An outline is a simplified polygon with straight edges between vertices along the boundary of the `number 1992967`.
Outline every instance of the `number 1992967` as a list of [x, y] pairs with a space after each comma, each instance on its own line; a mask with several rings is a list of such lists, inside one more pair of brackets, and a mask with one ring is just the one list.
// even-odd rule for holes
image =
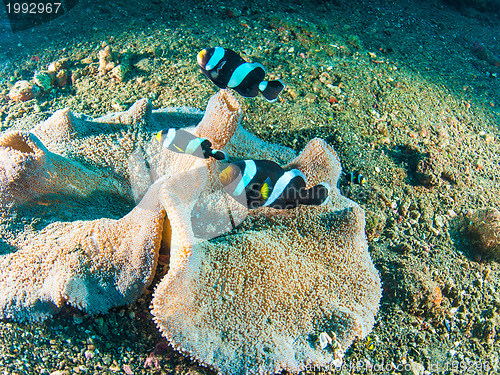
[[37, 3], [33, 2], [27, 3], [15, 3], [6, 3], [7, 13], [13, 13], [17, 14], [21, 13], [26, 14], [42, 14], [58, 13], [62, 3]]

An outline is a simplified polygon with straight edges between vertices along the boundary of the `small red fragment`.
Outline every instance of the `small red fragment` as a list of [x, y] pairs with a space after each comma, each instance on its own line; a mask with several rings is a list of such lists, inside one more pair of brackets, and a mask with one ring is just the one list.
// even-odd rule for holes
[[439, 287], [435, 287], [433, 295], [433, 302], [436, 307], [439, 307], [441, 303], [443, 296], [442, 298], [442, 293], [440, 288]]
[[330, 104], [338, 103], [338, 100], [334, 97], [330, 97], [329, 100]]

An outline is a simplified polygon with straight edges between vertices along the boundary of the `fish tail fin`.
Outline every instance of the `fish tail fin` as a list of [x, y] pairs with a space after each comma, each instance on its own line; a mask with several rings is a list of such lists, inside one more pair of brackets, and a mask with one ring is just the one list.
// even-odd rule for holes
[[211, 155], [209, 155], [217, 160], [224, 161], [229, 161], [228, 156], [224, 151], [212, 149], [211, 151]]
[[324, 182], [305, 190], [306, 194], [302, 197], [299, 203], [307, 205], [323, 205], [327, 204], [329, 200], [329, 196], [331, 188], [329, 184]]
[[259, 85], [259, 89], [262, 94], [267, 101], [272, 102], [276, 100], [279, 94], [285, 87], [285, 86], [281, 80], [275, 80], [273, 81], [262, 81]]

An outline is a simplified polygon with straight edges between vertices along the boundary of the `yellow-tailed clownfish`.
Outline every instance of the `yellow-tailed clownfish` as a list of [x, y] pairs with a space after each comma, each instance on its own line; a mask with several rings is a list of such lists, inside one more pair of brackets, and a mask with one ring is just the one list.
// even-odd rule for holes
[[304, 175], [297, 169], [285, 170], [276, 163], [268, 160], [244, 160], [232, 163], [220, 173], [219, 177], [225, 191], [236, 199], [244, 193], [246, 194], [247, 207], [251, 209], [261, 207], [270, 207], [280, 209], [289, 209], [297, 207], [299, 204], [310, 205], [322, 205], [328, 202], [330, 187], [328, 183], [322, 183], [308, 189], [306, 189], [306, 180]]
[[266, 100], [273, 102], [285, 86], [280, 80], [266, 81], [264, 79], [266, 72], [262, 64], [258, 63], [251, 63], [247, 62], [234, 51], [220, 47], [203, 49], [199, 53], [197, 59], [198, 64], [201, 70], [214, 84], [223, 89], [228, 88], [232, 88], [244, 97], [256, 97], [260, 91]]
[[227, 160], [227, 156], [223, 151], [212, 149], [212, 144], [208, 139], [197, 137], [185, 130], [171, 128], [169, 129], [164, 129], [157, 133], [156, 138], [163, 147], [177, 153], [184, 153], [207, 159], [207, 158], [212, 157], [218, 160]]
[[357, 171], [353, 171], [355, 172], [345, 172], [345, 175], [348, 182], [355, 184], [363, 185], [366, 181], [364, 175]]

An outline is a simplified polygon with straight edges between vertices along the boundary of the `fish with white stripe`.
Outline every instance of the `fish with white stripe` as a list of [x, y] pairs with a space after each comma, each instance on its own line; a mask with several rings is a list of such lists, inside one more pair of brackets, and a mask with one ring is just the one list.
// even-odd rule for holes
[[223, 89], [230, 88], [234, 90], [244, 97], [256, 97], [259, 92], [269, 101], [275, 101], [285, 86], [280, 80], [264, 81], [266, 73], [264, 66], [259, 63], [253, 63], [247, 62], [234, 51], [220, 47], [204, 49], [200, 51], [196, 59], [201, 70], [214, 84]]
[[245, 160], [232, 163], [220, 173], [219, 178], [226, 192], [234, 198], [241, 202], [240, 196], [246, 195], [247, 207], [251, 209], [262, 207], [269, 207], [279, 209], [289, 209], [297, 207], [299, 204], [308, 205], [322, 205], [328, 202], [330, 187], [327, 183], [322, 183], [308, 189], [306, 189], [306, 179], [302, 172], [297, 169], [285, 170], [276, 163], [268, 160]]
[[166, 148], [174, 152], [187, 154], [206, 159], [211, 157], [217, 160], [227, 160], [227, 156], [223, 151], [212, 149], [212, 143], [206, 138], [197, 137], [185, 130], [171, 128], [169, 129], [164, 129], [157, 133], [156, 138], [163, 148]]

